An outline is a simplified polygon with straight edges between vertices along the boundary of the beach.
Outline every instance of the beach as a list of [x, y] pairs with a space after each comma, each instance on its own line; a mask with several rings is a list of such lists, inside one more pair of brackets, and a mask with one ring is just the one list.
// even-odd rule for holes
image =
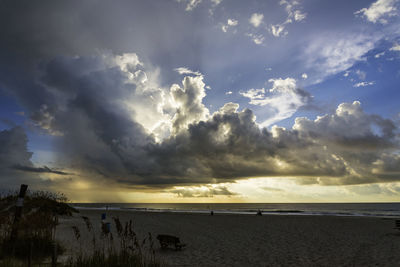
[[[116, 239], [115, 225], [111, 217], [118, 217], [123, 223], [133, 219], [134, 230], [141, 240], [151, 233], [155, 242], [154, 246], [156, 255], [166, 266], [400, 266], [400, 231], [394, 229], [394, 219], [370, 217], [342, 216], [267, 215], [260, 216], [233, 214], [217, 214], [213, 216], [206, 214], [163, 212], [144, 212], [121, 210], [109, 210], [106, 217], [111, 223], [111, 231]], [[88, 216], [98, 234], [101, 223], [101, 214], [105, 210], [89, 210], [83, 209], [71, 218], [62, 218], [58, 227], [56, 237], [67, 249], [65, 257], [80, 250], [89, 252], [93, 246], [91, 235], [87, 233], [85, 223], [80, 216]], [[180, 251], [175, 251], [172, 247], [168, 249], [161, 249], [158, 241], [154, 238], [159, 234], [167, 234], [177, 236], [187, 246]], [[80, 243], [76, 241], [71, 226], [77, 226], [81, 231]]]

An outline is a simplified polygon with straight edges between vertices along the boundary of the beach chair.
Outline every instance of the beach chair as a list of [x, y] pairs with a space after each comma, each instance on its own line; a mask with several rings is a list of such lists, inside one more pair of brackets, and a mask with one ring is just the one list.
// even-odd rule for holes
[[400, 220], [395, 220], [395, 229], [399, 230], [400, 232]]
[[174, 236], [161, 234], [163, 235], [157, 235], [157, 237], [155, 237], [159, 240], [161, 247], [162, 248], [164, 249], [171, 245], [175, 247], [175, 250], [181, 250], [184, 246], [185, 248], [186, 244], [181, 243], [179, 238]]

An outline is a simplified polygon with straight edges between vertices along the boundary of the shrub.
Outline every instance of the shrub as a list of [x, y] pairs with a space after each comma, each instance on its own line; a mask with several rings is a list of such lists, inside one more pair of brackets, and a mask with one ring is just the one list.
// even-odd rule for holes
[[[14, 224], [14, 216], [16, 208], [15, 204], [18, 197], [16, 193], [7, 195], [0, 198], [0, 260], [3, 259], [3, 264], [5, 258], [12, 258], [26, 260], [40, 261], [53, 255], [55, 251], [61, 255], [64, 251], [63, 247], [55, 241], [55, 234], [59, 216], [71, 216], [76, 210], [67, 204], [67, 199], [63, 194], [40, 191], [28, 193], [24, 200], [24, 205], [22, 208], [22, 215], [18, 223]], [[14, 240], [10, 240], [11, 233], [13, 229], [17, 229], [18, 234]]]

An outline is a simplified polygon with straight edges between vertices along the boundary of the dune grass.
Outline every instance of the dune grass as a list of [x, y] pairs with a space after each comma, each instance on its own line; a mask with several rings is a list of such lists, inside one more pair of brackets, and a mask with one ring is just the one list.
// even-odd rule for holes
[[[18, 266], [40, 266], [95, 267], [107, 266], [111, 267], [124, 266], [161, 266], [160, 260], [156, 258], [153, 239], [150, 232], [143, 240], [139, 240], [137, 235], [133, 229], [132, 219], [124, 224], [117, 218], [113, 217], [113, 227], [115, 227], [115, 238], [110, 230], [110, 225], [103, 222], [100, 232], [96, 233], [89, 218], [81, 216], [85, 226], [82, 230], [74, 225], [71, 230], [75, 237], [75, 242], [81, 246], [80, 252], [73, 254], [64, 262], [57, 261], [57, 257], [65, 253], [66, 249], [55, 239], [55, 235], [60, 216], [71, 216], [78, 211], [67, 204], [68, 199], [62, 194], [39, 191], [37, 192], [29, 192], [25, 199], [21, 218], [18, 223], [14, 225], [15, 204], [18, 198], [16, 193], [0, 197], [0, 267], [5, 266], [9, 267]], [[82, 250], [82, 231], [86, 231], [85, 236], [91, 236], [92, 245], [90, 249]], [[15, 240], [10, 240], [11, 232], [15, 227], [19, 231]]]

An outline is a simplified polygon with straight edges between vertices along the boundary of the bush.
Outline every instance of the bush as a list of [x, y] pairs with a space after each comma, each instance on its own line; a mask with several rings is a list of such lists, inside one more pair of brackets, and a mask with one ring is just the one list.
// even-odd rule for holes
[[[4, 196], [0, 198], [0, 260], [8, 258], [13, 258], [23, 260], [32, 260], [38, 262], [53, 255], [56, 250], [58, 254], [62, 254], [64, 250], [61, 245], [55, 241], [55, 233], [59, 216], [71, 216], [73, 212], [78, 212], [66, 203], [67, 199], [63, 194], [40, 191], [28, 193], [24, 200], [24, 205], [22, 208], [22, 216], [18, 222], [14, 225], [14, 217], [16, 209], [17, 193]], [[11, 240], [11, 233], [14, 228], [18, 233], [15, 239]]]

